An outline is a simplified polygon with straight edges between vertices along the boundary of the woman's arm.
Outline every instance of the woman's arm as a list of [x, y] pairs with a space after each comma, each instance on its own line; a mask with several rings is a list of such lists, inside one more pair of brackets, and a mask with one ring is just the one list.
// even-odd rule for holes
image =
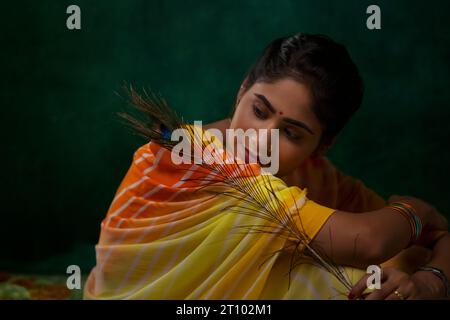
[[391, 209], [381, 209], [375, 211], [358, 214], [348, 212], [340, 211], [335, 212], [328, 220], [319, 232], [312, 242], [312, 246], [319, 246], [336, 264], [353, 266], [360, 268], [365, 268], [369, 265], [378, 264], [390, 258], [405, 248], [408, 244], [410, 236], [410, 228], [405, 218]]
[[[336, 208], [341, 211], [355, 213], [359, 213], [383, 209], [388, 203], [378, 194], [366, 186], [359, 180], [345, 174], [335, 167], [330, 161], [326, 162], [329, 166], [328, 170], [335, 173], [337, 189], [337, 199]], [[394, 256], [387, 264], [399, 263], [404, 266], [408, 265], [408, 269], [413, 268], [410, 272], [413, 272], [417, 266], [422, 265], [429, 260], [431, 253], [426, 247], [432, 247], [433, 240], [437, 238], [434, 235], [426, 230], [423, 233], [424, 235], [417, 244], [425, 247], [414, 246], [405, 250], [401, 250], [400, 255], [394, 254]], [[429, 205], [418, 205], [415, 210], [432, 210], [436, 211], [436, 209]], [[407, 198], [396, 196], [390, 197], [389, 202], [396, 201], [400, 201]], [[368, 252], [365, 254], [374, 254], [378, 257], [375, 246], [373, 252]], [[350, 215], [350, 219], [354, 219], [354, 215]], [[384, 249], [383, 252], [388, 252]]]
[[[341, 187], [347, 190], [341, 198], [343, 203], [352, 203], [353, 207], [351, 211], [355, 212], [369, 211], [361, 214], [356, 214], [342, 210], [334, 213], [328, 220], [312, 241], [312, 245], [320, 246], [336, 263], [358, 267], [365, 267], [371, 264], [378, 264], [387, 260], [397, 254], [408, 245], [410, 237], [410, 229], [407, 220], [392, 209], [382, 207], [385, 203], [382, 198], [359, 182], [342, 174], [338, 180]], [[220, 129], [225, 136], [225, 130], [230, 126], [230, 119], [224, 119], [203, 126], [205, 130], [211, 128]], [[416, 199], [415, 208], [424, 219], [430, 210], [429, 206]]]
[[[411, 235], [411, 231], [409, 223], [402, 215], [388, 207], [369, 212], [357, 214], [340, 211], [336, 211], [326, 222], [311, 243], [313, 247], [318, 246], [337, 264], [365, 268], [369, 265], [375, 264], [379, 264], [389, 259], [408, 246]], [[416, 210], [422, 221], [428, 221], [427, 226], [428, 229], [437, 229], [446, 230], [447, 226], [446, 219], [436, 212], [432, 207], [418, 199], [408, 199], [408, 201]]]

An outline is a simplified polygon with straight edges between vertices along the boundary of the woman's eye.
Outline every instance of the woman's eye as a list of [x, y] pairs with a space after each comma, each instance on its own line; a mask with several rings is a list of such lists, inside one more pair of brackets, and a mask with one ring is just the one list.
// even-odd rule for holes
[[285, 128], [284, 131], [286, 135], [289, 139], [295, 140], [299, 140], [300, 138], [300, 137], [295, 131], [288, 128]]
[[255, 105], [253, 105], [253, 109], [254, 113], [256, 116], [257, 117], [261, 119], [266, 119], [266, 114], [260, 109], [261, 108]]

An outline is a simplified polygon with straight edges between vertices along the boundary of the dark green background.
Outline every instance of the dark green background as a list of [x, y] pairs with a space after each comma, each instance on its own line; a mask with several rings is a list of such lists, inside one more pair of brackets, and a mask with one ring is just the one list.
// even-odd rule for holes
[[[345, 172], [359, 178], [382, 195], [411, 194], [429, 201], [449, 217], [450, 211], [449, 188], [449, 121], [450, 1], [317, 1], [58, 1], [8, 2], [1, 7], [1, 89], [2, 141], [1, 172], [0, 269], [19, 272], [64, 273], [68, 264], [79, 264], [85, 273], [95, 264], [94, 245], [98, 238], [100, 223], [120, 182], [129, 166], [135, 149], [145, 143], [121, 124], [115, 114], [126, 106], [115, 93], [125, 81], [138, 87], [149, 86], [160, 92], [187, 120], [217, 120], [227, 115], [245, 73], [264, 47], [275, 38], [299, 32], [323, 33], [346, 45], [365, 81], [366, 91], [361, 110], [354, 116], [329, 157]], [[382, 8], [382, 30], [369, 31], [366, 27], [366, 7], [374, 2]], [[80, 5], [82, 14], [82, 30], [72, 32], [66, 28], [66, 7], [71, 4]]]

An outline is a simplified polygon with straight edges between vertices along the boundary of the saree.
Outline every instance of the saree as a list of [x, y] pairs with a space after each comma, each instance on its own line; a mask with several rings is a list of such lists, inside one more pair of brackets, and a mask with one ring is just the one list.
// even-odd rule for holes
[[[345, 299], [351, 285], [361, 278], [366, 272], [349, 267], [331, 267], [324, 256], [312, 250], [309, 244], [335, 210], [318, 204], [307, 197], [307, 190], [288, 186], [279, 178], [263, 172], [257, 164], [224, 164], [217, 170], [210, 170], [198, 164], [173, 164], [170, 150], [151, 140], [135, 152], [130, 168], [118, 189], [105, 218], [102, 222], [100, 236], [96, 249], [96, 265], [89, 275], [84, 288], [85, 299], [338, 299]], [[308, 248], [314, 259], [303, 254]], [[279, 213], [268, 218], [267, 212]]]

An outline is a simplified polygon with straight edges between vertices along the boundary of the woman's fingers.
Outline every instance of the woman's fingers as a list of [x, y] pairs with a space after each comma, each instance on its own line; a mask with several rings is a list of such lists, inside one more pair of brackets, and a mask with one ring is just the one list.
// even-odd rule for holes
[[353, 299], [359, 297], [360, 297], [367, 287], [367, 280], [370, 275], [371, 274], [366, 274], [354, 285], [348, 296], [349, 299]]
[[382, 282], [381, 288], [376, 290], [375, 290], [366, 297], [365, 300], [383, 300], [389, 296], [394, 290], [396, 288], [397, 284], [392, 282], [393, 281], [387, 281], [383, 283]]
[[385, 299], [386, 300], [404, 300], [399, 295], [394, 293], [393, 291], [392, 293], [388, 295]]
[[413, 281], [412, 282], [410, 277], [403, 276], [401, 277], [390, 281], [388, 289], [389, 292], [382, 299], [391, 300], [405, 300], [414, 299], [417, 290]]
[[[363, 296], [363, 292], [367, 289], [367, 282], [368, 278], [373, 274], [366, 274], [356, 283], [350, 292], [348, 296], [349, 300], [350, 299], [358, 298]], [[388, 279], [389, 275], [391, 272], [390, 268], [387, 268], [382, 270], [381, 277], [381, 282], [385, 281]], [[371, 294], [372, 293], [364, 295], [364, 298]], [[380, 285], [383, 286], [383, 284]], [[379, 290], [374, 290], [377, 291]]]
[[387, 300], [414, 300], [415, 292], [414, 288], [414, 284], [410, 281], [403, 281], [397, 288], [393, 289], [386, 299]]
[[[384, 268], [382, 274], [381, 285], [380, 289], [376, 289], [372, 292], [364, 296], [364, 300], [380, 300], [384, 299], [391, 300], [405, 299], [410, 296], [411, 296], [414, 288], [413, 284], [408, 274], [394, 268]], [[367, 280], [370, 275], [369, 274], [362, 277], [355, 285], [350, 292], [349, 299], [352, 299], [362, 297], [364, 292], [367, 287]]]

